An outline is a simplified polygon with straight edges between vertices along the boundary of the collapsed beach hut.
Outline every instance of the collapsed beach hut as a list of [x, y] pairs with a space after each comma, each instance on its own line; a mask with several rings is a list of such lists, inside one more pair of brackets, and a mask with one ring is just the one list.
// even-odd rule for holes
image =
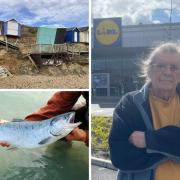
[[38, 27], [37, 35], [36, 44], [54, 44], [56, 35], [57, 28], [47, 27]]
[[5, 22], [4, 21], [3, 28], [3, 35], [10, 36], [20, 37], [21, 35], [21, 24], [19, 23], [14, 19], [11, 19], [9, 20]]
[[82, 27], [78, 28], [79, 30], [79, 41], [83, 43], [89, 43], [89, 27]]
[[77, 42], [75, 43], [79, 42], [79, 29], [75, 27], [71, 28], [66, 29], [65, 43], [66, 42], [73, 43]]
[[36, 44], [61, 44], [65, 42], [65, 38], [66, 30], [65, 28], [61, 28], [49, 27], [39, 27], [38, 29], [37, 36], [37, 40]]
[[38, 29], [36, 41], [36, 44], [31, 46], [31, 50], [30, 57], [39, 65], [47, 65], [58, 64], [62, 62], [62, 60], [68, 60], [67, 47], [65, 43], [65, 36], [66, 30], [65, 28], [47, 27], [39, 27]]

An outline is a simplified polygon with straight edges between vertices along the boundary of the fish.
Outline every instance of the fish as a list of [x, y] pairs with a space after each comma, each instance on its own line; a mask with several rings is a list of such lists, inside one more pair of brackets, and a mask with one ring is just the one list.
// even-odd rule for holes
[[6, 142], [10, 144], [10, 148], [21, 148], [30, 149], [43, 147], [55, 142], [60, 139], [61, 139], [69, 134], [74, 128], [78, 127], [81, 123], [81, 122], [74, 123], [75, 116], [75, 112], [69, 112], [51, 118], [46, 120], [40, 121], [29, 121], [18, 119], [14, 120], [16, 121], [4, 123], [0, 125], [0, 141]]

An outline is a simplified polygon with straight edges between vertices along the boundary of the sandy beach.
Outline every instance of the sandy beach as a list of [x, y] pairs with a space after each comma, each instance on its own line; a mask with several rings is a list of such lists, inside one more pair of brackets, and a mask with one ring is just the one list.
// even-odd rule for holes
[[35, 75], [34, 76], [30, 75], [15, 75], [11, 77], [1, 78], [0, 81], [0, 88], [3, 89], [16, 88], [20, 89], [25, 88], [31, 89], [29, 88], [40, 88], [44, 89], [44, 88], [48, 89], [57, 88], [61, 89], [66, 88], [73, 88], [84, 89], [88, 88], [88, 75], [79, 76], [75, 75], [69, 75], [56, 77], [54, 76]]
[[0, 66], [1, 66], [7, 69], [12, 75], [13, 76], [4, 77], [0, 76], [0, 88], [3, 89], [31, 89], [35, 88], [48, 89], [56, 88], [59, 89], [87, 89], [89, 85], [88, 75], [89, 73], [89, 65], [87, 64], [83, 65], [76, 63], [63, 63], [57, 66], [43, 66], [41, 67], [37, 70], [30, 61], [26, 58], [22, 58], [22, 55], [17, 53], [13, 51], [0, 50]]

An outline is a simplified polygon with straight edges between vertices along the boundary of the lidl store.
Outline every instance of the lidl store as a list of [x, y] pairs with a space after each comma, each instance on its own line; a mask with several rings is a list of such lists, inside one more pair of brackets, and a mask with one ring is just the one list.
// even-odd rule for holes
[[124, 26], [121, 25], [121, 18], [107, 18], [105, 19], [94, 19], [93, 25], [92, 36], [92, 93], [94, 97], [118, 97], [126, 92], [130, 91], [135, 90], [141, 87], [144, 82], [144, 80], [138, 76], [140, 76], [139, 65], [142, 59], [146, 57], [152, 48], [163, 42], [180, 42], [180, 23], [162, 24], [152, 24], [144, 25], [144, 24]]

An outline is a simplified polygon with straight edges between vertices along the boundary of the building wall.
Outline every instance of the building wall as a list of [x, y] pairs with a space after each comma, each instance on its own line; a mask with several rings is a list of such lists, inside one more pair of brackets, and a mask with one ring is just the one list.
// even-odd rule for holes
[[162, 42], [173, 41], [177, 41], [178, 38], [180, 41], [180, 35], [179, 37], [180, 31], [180, 24], [172, 24], [171, 26], [168, 24], [163, 24], [161, 25], [146, 25], [128, 26], [124, 26], [122, 30], [122, 46], [125, 47], [146, 47], [155, 46], [158, 44]]
[[[158, 24], [142, 25], [138, 25], [122, 26], [122, 47], [150, 47], [158, 44], [161, 42], [173, 41], [178, 42], [180, 41], [180, 23], [172, 23], [171, 25], [169, 24]], [[92, 48], [94, 47], [94, 43], [95, 43], [93, 35], [94, 33], [93, 34], [94, 29], [92, 29], [92, 37], [91, 35], [92, 41]]]
[[[132, 54], [131, 53], [128, 55], [123, 55], [119, 54], [111, 56], [99, 56], [97, 57], [92, 59], [92, 75], [96, 74], [96, 78], [97, 84], [93, 82], [92, 87], [93, 89], [94, 87], [94, 95], [97, 96], [120, 96], [126, 92], [134, 90], [139, 88], [144, 83], [141, 81], [139, 81], [139, 73], [138, 75], [139, 69], [139, 65], [142, 57], [142, 53]], [[109, 82], [105, 85], [101, 77], [100, 78], [98, 83], [97, 77], [98, 75], [101, 76], [101, 75], [106, 76]], [[94, 81], [94, 77], [92, 77], [92, 81]], [[103, 84], [103, 86], [100, 85]]]

